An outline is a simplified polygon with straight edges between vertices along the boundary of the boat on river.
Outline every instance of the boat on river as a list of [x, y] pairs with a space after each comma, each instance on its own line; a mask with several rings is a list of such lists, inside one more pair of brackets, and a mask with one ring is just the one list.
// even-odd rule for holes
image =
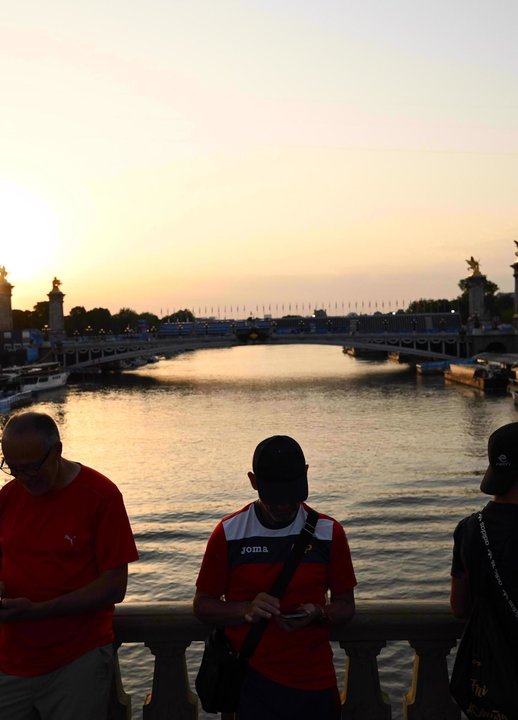
[[21, 391], [18, 384], [15, 380], [12, 375], [8, 374], [0, 373], [0, 413], [8, 413], [14, 408], [31, 401], [32, 396], [32, 392], [25, 391]]
[[0, 388], [0, 413], [8, 413], [14, 408], [21, 406], [30, 402], [32, 397], [32, 392], [11, 391], [7, 389]]
[[483, 391], [500, 391], [505, 392], [509, 383], [509, 374], [506, 368], [499, 363], [486, 362], [462, 363], [451, 363], [449, 368], [444, 371], [444, 378], [449, 381], [458, 383], [476, 388]]
[[518, 369], [518, 358], [516, 363], [511, 369], [509, 374], [508, 391], [512, 398], [515, 406], [518, 406], [518, 375], [517, 377]]
[[518, 406], [518, 380], [514, 378], [510, 378], [508, 386], [508, 391], [512, 398], [515, 406]]
[[460, 364], [471, 364], [475, 363], [475, 357], [465, 359], [459, 358], [454, 358], [446, 360], [429, 361], [425, 361], [416, 365], [416, 373], [422, 375], [439, 375], [443, 374], [445, 370], [449, 370], [451, 363]]
[[44, 363], [20, 366], [13, 366], [2, 370], [3, 376], [8, 378], [12, 388], [16, 387], [18, 392], [32, 394], [47, 390], [51, 390], [65, 386], [68, 380], [69, 374], [59, 363], [53, 362]]

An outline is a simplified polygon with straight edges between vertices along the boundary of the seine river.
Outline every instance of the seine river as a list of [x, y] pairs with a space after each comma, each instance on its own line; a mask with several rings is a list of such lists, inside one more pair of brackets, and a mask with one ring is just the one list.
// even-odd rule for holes
[[[207, 537], [218, 519], [253, 498], [247, 475], [255, 445], [266, 436], [279, 433], [293, 435], [303, 447], [309, 467], [310, 504], [340, 520], [348, 535], [358, 580], [357, 600], [416, 599], [447, 600], [452, 536], [456, 521], [485, 502], [477, 488], [485, 468], [488, 435], [500, 425], [518, 419], [517, 411], [508, 396], [485, 396], [477, 391], [445, 383], [442, 377], [419, 378], [408, 366], [355, 360], [343, 354], [338, 347], [296, 346], [247, 346], [232, 349], [196, 351], [151, 365], [133, 373], [69, 387], [47, 396], [34, 406], [53, 415], [60, 426], [67, 457], [95, 467], [115, 481], [123, 492], [142, 558], [131, 567], [127, 601], [190, 600]], [[410, 687], [412, 655], [410, 649], [388, 647], [380, 656], [381, 681], [393, 704], [393, 718], [401, 717], [401, 693]], [[146, 649], [121, 649], [121, 661], [127, 691], [131, 692], [135, 718], [139, 718], [145, 693], [151, 689], [152, 660]], [[189, 652], [190, 673], [194, 673], [200, 650], [199, 644]], [[342, 651], [338, 649], [339, 680], [343, 673]]]

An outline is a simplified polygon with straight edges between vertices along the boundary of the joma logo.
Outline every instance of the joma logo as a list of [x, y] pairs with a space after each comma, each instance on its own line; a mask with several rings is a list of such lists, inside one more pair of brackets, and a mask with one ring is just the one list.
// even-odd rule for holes
[[258, 553], [268, 553], [269, 551], [267, 546], [253, 545], [255, 546], [242, 546], [241, 551], [241, 555], [253, 554]]

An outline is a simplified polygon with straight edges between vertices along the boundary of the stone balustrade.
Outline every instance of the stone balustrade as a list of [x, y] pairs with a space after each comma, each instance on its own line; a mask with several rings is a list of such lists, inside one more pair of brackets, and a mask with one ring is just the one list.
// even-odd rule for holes
[[[449, 694], [448, 683], [447, 657], [462, 632], [463, 622], [453, 618], [446, 604], [433, 602], [370, 601], [358, 603], [355, 617], [349, 625], [331, 627], [331, 639], [338, 642], [344, 653], [345, 676], [342, 715], [342, 720], [389, 720], [392, 716], [392, 709], [380, 686], [377, 657], [388, 641], [405, 641], [409, 643], [409, 651], [415, 655], [412, 684], [403, 697], [403, 720], [460, 720], [460, 713]], [[189, 603], [126, 603], [117, 607], [114, 623], [118, 643], [139, 643], [147, 646], [155, 659], [152, 687], [143, 709], [143, 720], [195, 720], [198, 716], [198, 699], [189, 684], [185, 653], [191, 642], [204, 640], [209, 628], [195, 618]], [[117, 693], [113, 693], [109, 720], [128, 720], [131, 716], [130, 704], [118, 676]]]

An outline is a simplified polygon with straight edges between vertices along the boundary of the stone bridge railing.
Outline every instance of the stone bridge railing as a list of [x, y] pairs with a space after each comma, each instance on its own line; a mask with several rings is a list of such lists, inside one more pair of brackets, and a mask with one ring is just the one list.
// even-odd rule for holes
[[[449, 696], [447, 657], [462, 633], [463, 623], [453, 618], [446, 604], [430, 602], [370, 601], [359, 603], [353, 622], [343, 626], [333, 626], [331, 636], [343, 648], [345, 675], [342, 720], [390, 720], [392, 712], [388, 699], [381, 691], [376, 658], [388, 641], [407, 641], [415, 654], [412, 685], [403, 697], [403, 720], [459, 720], [461, 714]], [[137, 643], [146, 645], [155, 658], [152, 686], [143, 709], [144, 720], [195, 720], [198, 716], [198, 700], [189, 683], [185, 653], [191, 642], [204, 640], [209, 628], [193, 617], [191, 605], [186, 603], [128, 603], [117, 607], [114, 623], [118, 643]], [[109, 720], [128, 720], [131, 716], [130, 703], [119, 682], [118, 693], [113, 694]]]

